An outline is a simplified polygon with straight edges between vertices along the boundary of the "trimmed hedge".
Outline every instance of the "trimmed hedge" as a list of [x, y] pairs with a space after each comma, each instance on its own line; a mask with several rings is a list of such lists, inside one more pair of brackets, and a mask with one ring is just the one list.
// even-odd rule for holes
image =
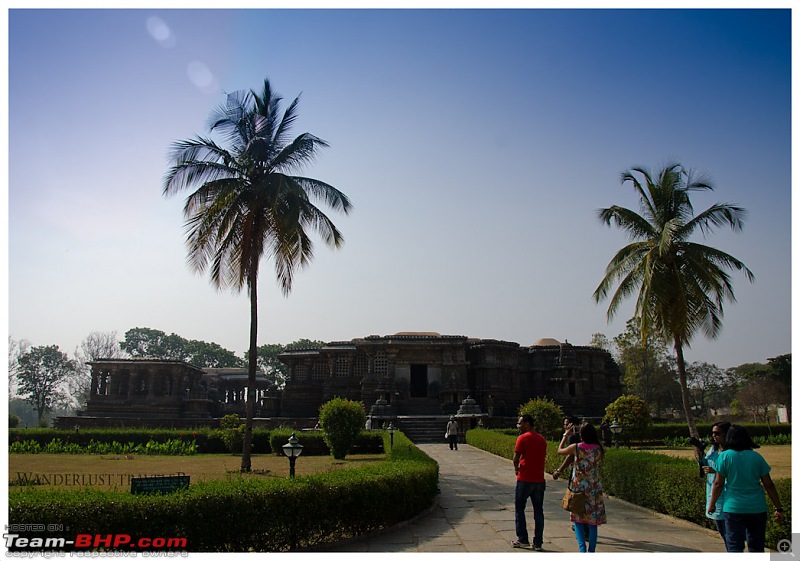
[[[298, 431], [287, 428], [281, 428], [270, 431], [270, 447], [276, 455], [283, 455], [282, 446], [286, 444], [291, 434], [295, 434], [299, 442], [303, 446], [302, 455], [309, 456], [326, 456], [331, 454], [330, 449], [325, 441], [321, 431]], [[350, 454], [380, 454], [384, 452], [384, 437], [382, 431], [361, 431], [352, 448]]]
[[[202, 552], [290, 551], [316, 548], [384, 528], [410, 518], [432, 505], [438, 489], [438, 464], [419, 450], [401, 433], [396, 433], [385, 463], [291, 479], [254, 480], [235, 477], [227, 481], [202, 482], [170, 495], [131, 495], [127, 493], [92, 490], [46, 491], [29, 488], [9, 495], [10, 524], [62, 525], [70, 530], [60, 535], [48, 533], [48, 537], [75, 538], [76, 534], [128, 534], [134, 537], [159, 536], [187, 538], [187, 551]], [[389, 449], [388, 434], [380, 433], [385, 448]], [[18, 532], [22, 537], [42, 537], [33, 533]]]
[[[689, 438], [688, 424], [684, 423], [663, 423], [653, 424], [643, 431], [641, 438], [645, 440], [659, 441], [663, 442], [665, 438]], [[784, 424], [772, 425], [749, 423], [736, 423], [745, 428], [751, 437], [766, 437], [771, 435], [791, 435], [791, 424]], [[703, 440], [710, 440], [711, 427], [714, 423], [697, 423], [696, 425], [700, 435]], [[624, 430], [620, 437], [620, 441], [626, 441]]]
[[[466, 443], [507, 459], [512, 460], [518, 431], [514, 429], [491, 430], [478, 428], [467, 431], [466, 436]], [[551, 473], [563, 463], [564, 458], [555, 454], [559, 444], [548, 441], [546, 452], [545, 471]]]
[[[195, 441], [198, 454], [228, 453], [229, 451], [222, 437], [222, 430], [211, 428], [200, 428], [193, 430], [156, 429], [83, 429], [78, 432], [66, 430], [50, 429], [9, 429], [9, 443], [28, 441], [34, 441], [44, 448], [53, 440], [59, 439], [66, 443], [76, 444], [85, 447], [92, 441], [111, 444], [115, 442], [144, 446], [151, 440], [158, 443], [165, 443], [169, 440]], [[253, 453], [271, 453], [270, 440], [270, 431], [259, 428], [253, 428]]]
[[[607, 448], [601, 468], [603, 487], [605, 493], [652, 510], [714, 529], [713, 522], [705, 516], [705, 481], [699, 477], [697, 463], [692, 460], [672, 457], [654, 452]], [[509, 429], [499, 431], [480, 429], [472, 429], [466, 435], [467, 443], [508, 459], [512, 459], [516, 437]], [[779, 540], [791, 538], [791, 478], [773, 480], [785, 511], [785, 520], [777, 524], [770, 515], [767, 525], [767, 546], [775, 550]], [[564, 459], [555, 453], [559, 443], [548, 442], [545, 470], [551, 474]], [[772, 504], [767, 496], [767, 505]]]

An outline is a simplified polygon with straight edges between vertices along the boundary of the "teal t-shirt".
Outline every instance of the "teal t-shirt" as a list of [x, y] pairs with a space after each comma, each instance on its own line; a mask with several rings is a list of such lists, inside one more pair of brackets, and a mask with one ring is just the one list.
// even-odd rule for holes
[[767, 511], [765, 494], [759, 479], [769, 473], [771, 468], [760, 454], [752, 450], [737, 451], [733, 450], [725, 450], [718, 456], [716, 471], [726, 478], [724, 487], [725, 497], [723, 508], [724, 512], [733, 513], [759, 513]]
[[[707, 512], [710, 501], [714, 481], [716, 477], [716, 473], [710, 473], [706, 475], [706, 517], [716, 520], [724, 520], [724, 511], [725, 491], [723, 490], [715, 504], [716, 507], [714, 513], [708, 514]], [[702, 465], [707, 465], [716, 470], [718, 459], [721, 452], [712, 446], [703, 459]]]

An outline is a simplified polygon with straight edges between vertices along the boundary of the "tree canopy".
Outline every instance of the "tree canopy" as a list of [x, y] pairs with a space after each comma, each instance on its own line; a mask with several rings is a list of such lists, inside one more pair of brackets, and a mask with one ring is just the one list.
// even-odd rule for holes
[[18, 364], [19, 368], [16, 374], [19, 395], [36, 409], [40, 424], [44, 420], [45, 414], [50, 412], [57, 406], [65, 404], [69, 398], [66, 388], [67, 383], [77, 370], [77, 364], [64, 353], [60, 351], [58, 345], [32, 347], [25, 353], [18, 357]]
[[616, 285], [607, 310], [609, 321], [613, 318], [623, 301], [636, 294], [635, 316], [640, 322], [642, 337], [656, 333], [672, 344], [676, 357], [682, 400], [690, 435], [698, 436], [691, 408], [683, 352], [698, 332], [713, 340], [720, 333], [725, 303], [736, 301], [729, 270], [741, 271], [751, 283], [755, 276], [740, 260], [718, 249], [691, 241], [696, 232], [708, 237], [712, 229], [728, 225], [734, 232], [742, 229], [746, 212], [744, 208], [728, 203], [717, 203], [696, 215], [690, 199], [693, 192], [714, 190], [709, 179], [697, 176], [680, 164], [674, 163], [665, 166], [654, 174], [640, 166], [621, 173], [622, 183], [631, 185], [638, 196], [641, 214], [617, 205], [597, 210], [597, 216], [603, 224], [617, 226], [633, 240], [614, 255], [606, 268], [605, 275], [593, 295], [596, 302], [606, 299]]
[[[348, 213], [352, 207], [348, 197], [336, 188], [319, 180], [294, 174], [314, 159], [320, 150], [329, 144], [308, 132], [291, 139], [290, 130], [298, 115], [299, 96], [282, 112], [282, 99], [273, 89], [269, 81], [265, 79], [261, 90], [238, 91], [227, 95], [225, 103], [211, 113], [209, 133], [219, 135], [219, 142], [211, 137], [199, 136], [174, 143], [169, 156], [171, 165], [164, 179], [163, 194], [168, 197], [189, 189], [184, 208], [189, 264], [198, 273], [209, 273], [213, 285], [218, 289], [229, 288], [239, 291], [246, 286], [250, 300], [250, 336], [248, 350], [248, 385], [254, 388], [258, 359], [257, 337], [258, 325], [258, 277], [262, 257], [272, 261], [276, 278], [285, 296], [290, 293], [296, 271], [310, 264], [315, 250], [310, 233], [318, 234], [329, 247], [338, 248], [343, 242], [343, 236], [333, 222], [315, 203], [322, 203], [336, 211]], [[250, 451], [256, 392], [248, 392], [241, 471], [251, 471]]]

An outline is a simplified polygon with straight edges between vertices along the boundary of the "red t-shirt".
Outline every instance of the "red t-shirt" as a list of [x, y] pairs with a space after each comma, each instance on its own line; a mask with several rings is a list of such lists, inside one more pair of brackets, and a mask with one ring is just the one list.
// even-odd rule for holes
[[537, 483], [544, 482], [544, 472], [546, 453], [546, 442], [544, 437], [540, 434], [532, 430], [521, 435], [516, 439], [515, 452], [520, 453], [519, 468], [519, 472], [517, 475], [517, 480], [531, 483]]

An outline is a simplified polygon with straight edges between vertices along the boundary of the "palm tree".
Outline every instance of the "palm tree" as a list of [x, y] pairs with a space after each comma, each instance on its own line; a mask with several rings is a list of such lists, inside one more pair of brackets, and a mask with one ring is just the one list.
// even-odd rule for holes
[[250, 301], [250, 336], [248, 356], [248, 387], [241, 471], [251, 471], [250, 452], [255, 401], [255, 377], [257, 366], [257, 322], [258, 316], [257, 283], [261, 257], [273, 260], [277, 280], [285, 297], [290, 293], [295, 271], [311, 263], [314, 247], [308, 232], [316, 232], [330, 247], [337, 248], [343, 243], [343, 236], [332, 221], [313, 203], [321, 201], [333, 209], [347, 214], [351, 208], [349, 198], [334, 187], [316, 179], [293, 175], [314, 158], [320, 148], [329, 146], [326, 142], [308, 133], [290, 139], [289, 131], [297, 116], [299, 97], [280, 115], [281, 99], [265, 79], [262, 92], [240, 91], [227, 95], [227, 102], [211, 113], [208, 132], [221, 134], [222, 144], [201, 136], [173, 143], [170, 154], [171, 166], [164, 180], [163, 195], [169, 196], [186, 189], [193, 190], [186, 200], [184, 208], [189, 264], [198, 273], [210, 271], [212, 284], [219, 289], [229, 287], [238, 292], [246, 285]]
[[676, 355], [682, 401], [691, 437], [699, 437], [690, 406], [683, 350], [699, 330], [710, 339], [717, 338], [722, 326], [724, 301], [736, 302], [728, 270], [741, 270], [752, 283], [755, 276], [743, 263], [725, 252], [688, 240], [698, 230], [706, 236], [715, 227], [729, 225], [733, 231], [741, 231], [746, 210], [730, 203], [715, 204], [696, 216], [690, 200], [690, 192], [713, 190], [711, 183], [702, 177], [696, 179], [680, 163], [667, 164], [655, 177], [644, 168], [633, 168], [621, 174], [622, 184], [631, 183], [640, 199], [641, 214], [617, 205], [597, 210], [599, 220], [609, 226], [613, 223], [628, 234], [633, 242], [619, 250], [606, 267], [605, 276], [593, 294], [595, 302], [605, 299], [614, 284], [619, 284], [609, 303], [607, 317], [610, 322], [623, 300], [638, 290], [634, 317], [640, 322], [643, 342], [650, 332], [658, 333], [673, 345]]

